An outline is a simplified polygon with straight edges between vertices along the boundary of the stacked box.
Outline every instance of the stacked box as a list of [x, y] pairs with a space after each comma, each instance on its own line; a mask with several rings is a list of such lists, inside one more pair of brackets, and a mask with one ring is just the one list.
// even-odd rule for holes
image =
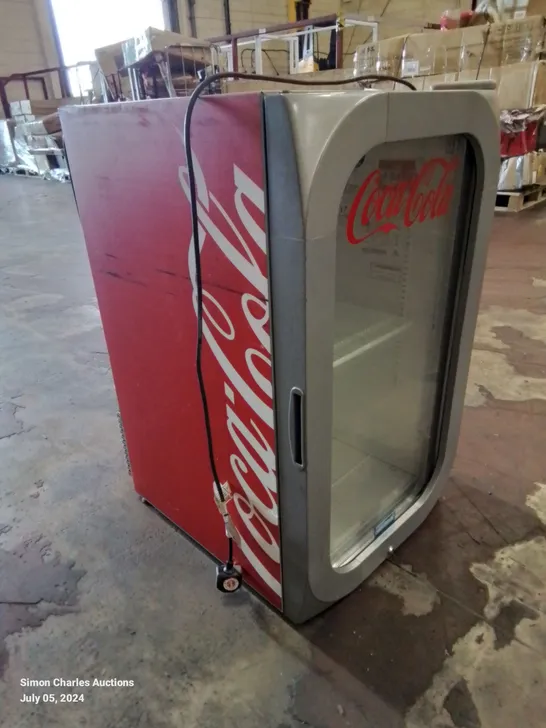
[[34, 121], [37, 117], [46, 116], [55, 112], [62, 106], [78, 104], [82, 103], [82, 99], [78, 98], [64, 98], [60, 99], [56, 98], [54, 99], [40, 99], [36, 100], [32, 99], [28, 100], [15, 101], [10, 103], [10, 112], [12, 117], [16, 119], [24, 117], [26, 121]]
[[[493, 80], [497, 85], [497, 95], [499, 108], [530, 108], [546, 102], [546, 61], [538, 61], [531, 63], [513, 64], [509, 66], [493, 68], [482, 68], [478, 73], [471, 71], [414, 77], [410, 80], [418, 90], [431, 90], [433, 86], [443, 83], [451, 83], [475, 80]], [[226, 81], [222, 90], [226, 93], [253, 92], [263, 90], [287, 90], [304, 92], [301, 88], [283, 82], [283, 78], [273, 82], [255, 81], [250, 74], [247, 80]], [[325, 81], [351, 77], [353, 73], [347, 68], [306, 74], [309, 79]], [[405, 92], [410, 90], [406, 87], [391, 81], [373, 82], [373, 88], [389, 91]], [[311, 90], [332, 90], [327, 86], [313, 86]], [[360, 86], [356, 83], [342, 88], [357, 88]]]
[[204, 65], [210, 65], [211, 61], [210, 43], [186, 37], [174, 32], [156, 29], [149, 27], [142, 34], [122, 42], [121, 47], [123, 58], [124, 66], [129, 66], [145, 60], [156, 51], [163, 51], [170, 46], [177, 46], [179, 56], [184, 54], [189, 62]]
[[544, 185], [546, 182], [546, 151], [537, 151], [514, 157], [510, 157], [502, 160], [499, 176], [498, 191], [514, 191], [537, 184]]
[[56, 111], [55, 113], [43, 117], [39, 119], [31, 118], [22, 122], [18, 122], [17, 126], [20, 128], [23, 134], [31, 136], [40, 136], [54, 134], [60, 132], [61, 128], [59, 115]]
[[131, 98], [131, 86], [128, 75], [128, 68], [138, 64], [143, 71], [154, 66], [156, 61], [161, 61], [165, 52], [169, 53], [172, 87], [167, 88], [166, 79], [156, 70], [155, 85], [150, 78], [145, 84], [145, 92], [157, 90], [160, 96], [166, 96], [173, 92], [178, 94], [191, 92], [196, 85], [197, 73], [211, 65], [211, 46], [209, 42], [187, 37], [174, 32], [155, 29], [150, 27], [141, 34], [118, 43], [96, 49], [95, 56], [105, 84], [113, 99]]
[[[468, 71], [411, 77], [411, 83], [420, 91], [430, 90], [436, 85], [444, 83], [469, 82], [475, 80], [491, 80], [495, 82], [497, 87], [497, 102], [500, 109], [525, 109], [537, 106], [546, 102], [546, 61], [536, 61], [532, 63], [523, 63], [493, 68], [483, 68], [478, 71]], [[390, 81], [383, 81], [372, 84], [374, 88], [404, 92], [410, 90], [405, 87]], [[326, 71], [319, 76], [326, 79]]]
[[[57, 99], [33, 99], [10, 102], [10, 112], [12, 116], [10, 122], [13, 126], [13, 145], [15, 161], [12, 165], [18, 171], [46, 177], [66, 177], [68, 170], [65, 158], [58, 109], [62, 106], [81, 103], [82, 99], [70, 98]], [[61, 169], [62, 175], [58, 174]]]
[[473, 71], [521, 62], [528, 62], [538, 59], [544, 48], [545, 32], [545, 22], [542, 15], [521, 20], [449, 30], [427, 32], [391, 38], [362, 46], [355, 51], [354, 66], [356, 74], [382, 72], [404, 77], [422, 76]]
[[[427, 90], [440, 83], [466, 82], [476, 80], [492, 80], [496, 82], [498, 107], [504, 110], [530, 110], [546, 102], [546, 63], [542, 61], [545, 51], [545, 19], [540, 15], [520, 18], [514, 11], [513, 19], [505, 22], [423, 33], [394, 38], [359, 47], [355, 55], [354, 74], [385, 73], [401, 78], [410, 77], [417, 90]], [[546, 157], [538, 142], [528, 149], [522, 142], [521, 133], [509, 135], [513, 151], [502, 159], [498, 187], [500, 191], [514, 190], [546, 182], [544, 171]], [[380, 88], [395, 90], [393, 82], [381, 82]], [[534, 138], [541, 139], [537, 126]], [[535, 0], [543, 3], [546, 7], [546, 0]], [[500, 156], [506, 144], [498, 151]], [[404, 90], [399, 85], [396, 90]]]

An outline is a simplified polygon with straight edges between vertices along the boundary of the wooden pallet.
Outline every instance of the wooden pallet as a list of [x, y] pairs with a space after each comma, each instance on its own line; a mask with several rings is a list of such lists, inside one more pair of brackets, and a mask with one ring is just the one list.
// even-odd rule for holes
[[495, 207], [495, 212], [510, 213], [517, 213], [546, 201], [546, 185], [536, 185], [517, 191], [497, 191]]

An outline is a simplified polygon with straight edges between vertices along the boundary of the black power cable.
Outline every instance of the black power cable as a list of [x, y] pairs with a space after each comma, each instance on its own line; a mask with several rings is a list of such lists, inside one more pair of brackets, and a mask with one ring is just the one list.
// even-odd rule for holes
[[192, 226], [192, 239], [195, 261], [195, 276], [197, 312], [196, 372], [198, 380], [206, 434], [209, 461], [220, 510], [224, 520], [228, 542], [228, 556], [224, 566], [217, 569], [217, 585], [220, 590], [231, 592], [236, 590], [242, 585], [242, 577], [239, 571], [235, 569], [233, 561], [233, 530], [226, 506], [226, 498], [217, 472], [207, 396], [202, 367], [203, 311], [203, 289], [199, 237], [199, 222], [197, 204], [197, 193], [191, 141], [191, 123], [196, 103], [206, 89], [222, 79], [248, 79], [283, 83], [298, 86], [337, 86], [383, 80], [398, 83], [416, 91], [415, 86], [407, 80], [388, 75], [367, 74], [345, 79], [329, 80], [306, 80], [289, 77], [284, 77], [234, 72], [220, 72], [208, 76], [197, 85], [190, 97], [184, 120], [184, 142], [186, 155]]

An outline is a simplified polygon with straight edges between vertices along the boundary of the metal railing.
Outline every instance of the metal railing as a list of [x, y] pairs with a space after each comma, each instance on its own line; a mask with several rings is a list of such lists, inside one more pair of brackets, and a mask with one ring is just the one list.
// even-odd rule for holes
[[[11, 118], [10, 101], [31, 100], [47, 100], [57, 98], [71, 98], [75, 96], [80, 104], [85, 97], [87, 91], [80, 86], [78, 90], [78, 76], [81, 71], [86, 72], [92, 80], [90, 70], [91, 62], [82, 62], [69, 66], [61, 66], [39, 69], [27, 72], [12, 74], [0, 77], [0, 101], [5, 118]], [[76, 96], [75, 91], [79, 91]]]
[[[343, 68], [346, 53], [344, 47], [344, 31], [349, 28], [368, 27], [371, 31], [371, 40], [376, 41], [378, 37], [378, 22], [374, 20], [365, 20], [357, 16], [348, 16], [328, 15], [299, 21], [271, 26], [267, 28], [249, 30], [227, 36], [218, 36], [208, 40], [218, 49], [220, 66], [223, 70], [236, 72], [240, 70], [240, 64], [244, 66], [242, 60], [245, 50], [250, 50], [252, 69], [254, 73], [260, 74], [264, 72], [264, 56], [268, 57], [272, 51], [265, 47], [267, 43], [276, 42], [287, 46], [284, 50], [288, 55], [287, 74], [300, 72], [302, 61], [307, 57], [318, 61], [319, 70]], [[321, 52], [319, 48], [319, 36], [326, 33], [330, 34], [329, 52]], [[321, 69], [321, 55], [326, 57]]]

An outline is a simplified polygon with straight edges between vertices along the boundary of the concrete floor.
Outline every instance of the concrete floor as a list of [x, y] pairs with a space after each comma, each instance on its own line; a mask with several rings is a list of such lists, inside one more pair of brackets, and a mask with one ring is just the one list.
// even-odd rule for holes
[[[0, 178], [0, 726], [7, 728], [77, 727], [106, 728], [345, 728], [533, 728], [544, 725], [546, 658], [546, 212], [496, 219], [478, 327], [458, 457], [447, 493], [424, 525], [360, 590], [303, 628], [293, 629], [246, 592], [224, 600], [214, 588], [214, 570], [209, 560], [134, 495], [124, 464], [116, 419], [116, 401], [84, 247], [70, 187], [28, 179]], [[135, 687], [87, 688], [83, 704], [21, 704], [21, 692], [49, 692], [20, 688], [20, 679], [91, 678], [134, 679]]]

